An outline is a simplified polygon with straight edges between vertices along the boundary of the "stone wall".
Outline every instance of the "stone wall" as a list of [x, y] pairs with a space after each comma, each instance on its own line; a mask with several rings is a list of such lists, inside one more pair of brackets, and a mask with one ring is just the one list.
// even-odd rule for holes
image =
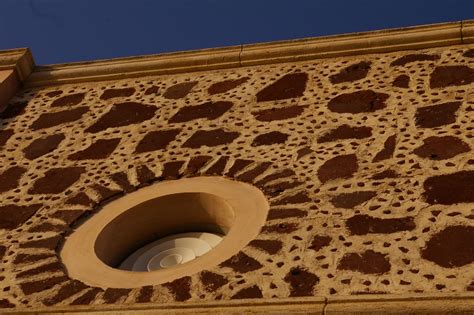
[[[263, 299], [309, 296], [340, 296], [373, 293], [385, 294], [466, 292], [474, 290], [474, 159], [474, 46], [463, 45], [441, 48], [204, 72], [103, 82], [56, 86], [23, 90], [12, 99], [7, 110], [1, 114], [0, 137], [0, 224], [1, 254], [0, 308], [29, 308], [58, 305], [161, 303], [177, 301], [208, 301], [250, 298]], [[203, 272], [160, 285], [126, 289], [93, 287], [70, 278], [58, 255], [62, 242], [76, 226], [98, 211], [111, 200], [155, 182], [193, 176], [223, 176], [257, 186], [265, 193], [271, 205], [267, 221], [259, 236], [228, 261]]]

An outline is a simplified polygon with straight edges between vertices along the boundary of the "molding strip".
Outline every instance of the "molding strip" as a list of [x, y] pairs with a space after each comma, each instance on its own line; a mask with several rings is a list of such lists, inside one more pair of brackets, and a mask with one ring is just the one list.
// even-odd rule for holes
[[231, 68], [263, 64], [267, 64], [365, 54], [429, 48], [463, 44], [474, 42], [474, 20], [446, 23], [359, 33], [256, 44], [153, 55], [44, 66], [37, 66], [25, 84], [30, 87], [61, 84], [110, 80], [155, 75], [161, 75]]
[[125, 315], [138, 314], [238, 314], [246, 313], [259, 314], [286, 314], [290, 313], [333, 314], [408, 314], [466, 314], [474, 309], [474, 294], [470, 293], [457, 294], [450, 293], [446, 294], [363, 295], [340, 297], [308, 297], [258, 300], [252, 299], [223, 301], [172, 303], [159, 304], [153, 303], [125, 305], [59, 306], [30, 309], [26, 308], [22, 309], [4, 310], [4, 314], [121, 314]]

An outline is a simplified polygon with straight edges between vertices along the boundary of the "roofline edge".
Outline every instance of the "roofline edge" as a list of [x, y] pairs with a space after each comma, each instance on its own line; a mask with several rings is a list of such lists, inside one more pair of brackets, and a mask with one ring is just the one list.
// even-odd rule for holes
[[162, 75], [243, 67], [247, 66], [309, 60], [326, 58], [429, 48], [463, 44], [474, 43], [474, 20], [462, 21], [374, 31], [310, 38], [216, 48], [122, 58], [41, 66], [36, 67], [24, 84], [29, 87], [100, 81], [156, 75]]

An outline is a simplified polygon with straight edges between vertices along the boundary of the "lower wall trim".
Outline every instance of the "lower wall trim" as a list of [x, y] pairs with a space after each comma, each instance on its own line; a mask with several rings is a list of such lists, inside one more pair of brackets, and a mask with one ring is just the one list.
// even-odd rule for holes
[[256, 314], [286, 314], [290, 313], [311, 314], [422, 314], [474, 314], [474, 293], [465, 293], [461, 294], [431, 294], [377, 295], [363, 295], [340, 297], [315, 297], [276, 299], [242, 300], [199, 302], [160, 304], [149, 303], [145, 304], [119, 305], [69, 306], [49, 307], [26, 309], [3, 310], [3, 314], [114, 314], [120, 315], [131, 314], [233, 314], [251, 313]]

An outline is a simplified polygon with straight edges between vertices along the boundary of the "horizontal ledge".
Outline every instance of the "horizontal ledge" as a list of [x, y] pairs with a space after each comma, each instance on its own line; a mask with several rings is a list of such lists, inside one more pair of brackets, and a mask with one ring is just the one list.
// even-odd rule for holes
[[464, 21], [394, 29], [293, 40], [191, 51], [125, 58], [43, 66], [37, 66], [25, 84], [30, 87], [61, 84], [100, 81], [154, 75], [160, 75], [233, 68], [245, 66], [307, 60], [325, 58], [428, 48], [464, 44], [463, 38], [474, 40], [474, 21]]
[[335, 314], [405, 314], [409, 313], [414, 314], [458, 314], [465, 314], [465, 312], [474, 310], [474, 293], [451, 293], [449, 294], [434, 294], [430, 295], [424, 294], [420, 295], [412, 294], [413, 295], [405, 294], [401, 296], [391, 295], [379, 295], [360, 297], [361, 296], [341, 297], [328, 297], [327, 303], [324, 314], [330, 315]]
[[5, 314], [29, 314], [33, 313], [38, 314], [44, 313], [53, 314], [138, 314], [163, 314], [178, 313], [182, 314], [213, 313], [219, 314], [228, 312], [237, 313], [250, 312], [264, 314], [271, 312], [276, 313], [302, 312], [314, 314], [381, 314], [392, 313], [401, 314], [421, 312], [442, 314], [447, 313], [453, 314], [465, 312], [474, 309], [474, 293], [454, 293], [438, 294], [368, 295], [345, 296], [337, 297], [300, 297], [280, 299], [250, 299], [223, 301], [166, 303], [162, 304], [154, 303], [123, 305], [93, 305], [48, 307], [5, 310]]

